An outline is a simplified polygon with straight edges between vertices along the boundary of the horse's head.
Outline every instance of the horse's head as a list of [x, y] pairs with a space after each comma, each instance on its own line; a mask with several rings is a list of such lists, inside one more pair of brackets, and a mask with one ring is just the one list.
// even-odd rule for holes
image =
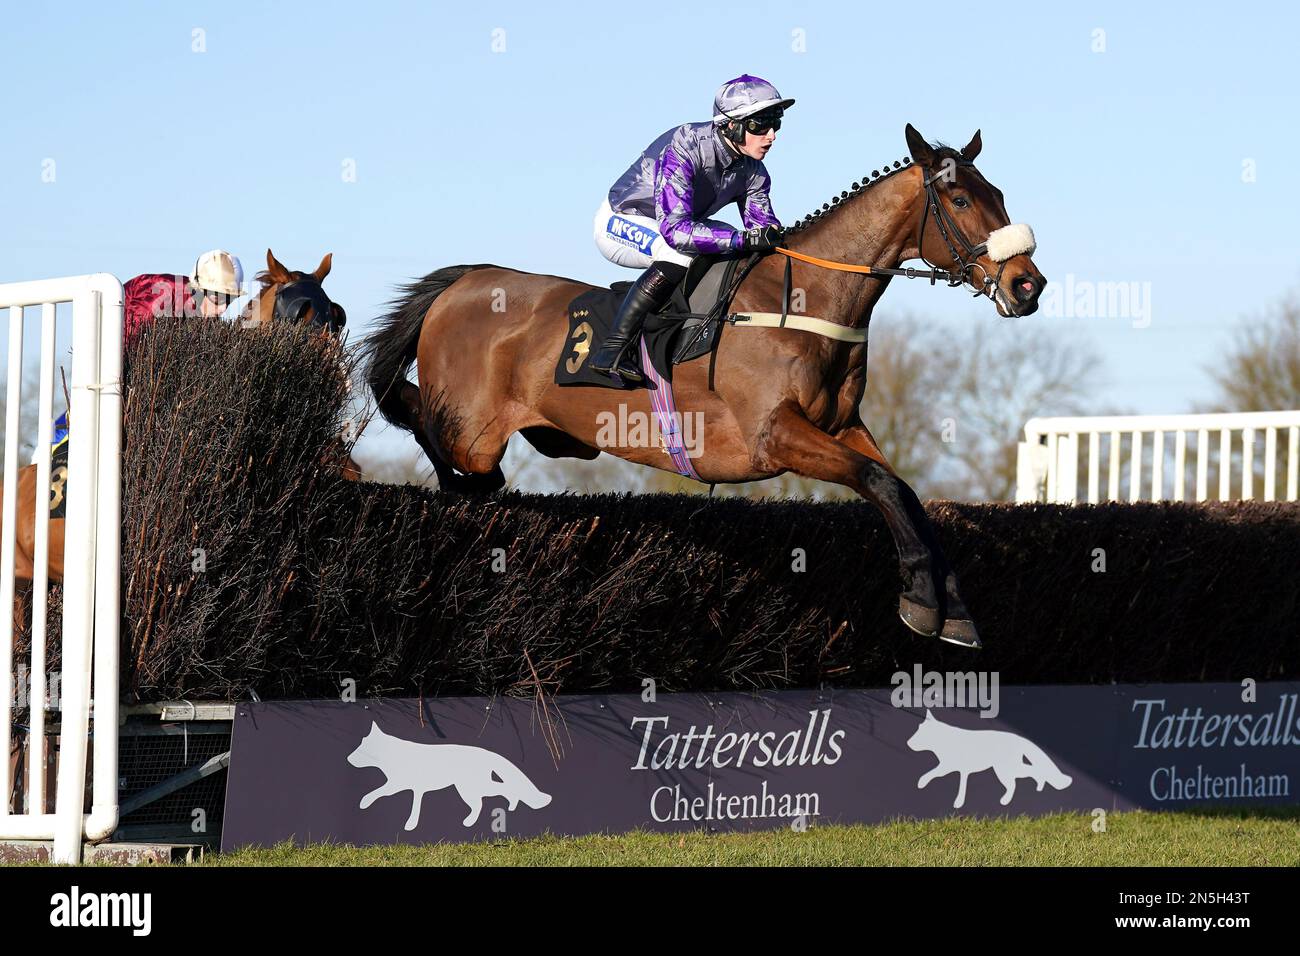
[[322, 283], [332, 266], [332, 254], [326, 255], [313, 273], [289, 270], [280, 263], [268, 248], [267, 255], [267, 269], [256, 276], [262, 287], [245, 309], [244, 317], [280, 322], [308, 322], [314, 327], [326, 329], [333, 335], [338, 335], [346, 322], [346, 314], [342, 307], [331, 301], [322, 288]]
[[922, 260], [958, 274], [974, 290], [991, 298], [1002, 316], [1022, 316], [1034, 313], [1046, 280], [1030, 258], [1035, 249], [1033, 231], [1025, 224], [1012, 225], [1000, 190], [987, 181], [973, 164], [982, 147], [979, 130], [961, 151], [947, 146], [931, 146], [910, 123], [904, 132], [912, 158], [922, 170], [925, 190], [918, 245]]

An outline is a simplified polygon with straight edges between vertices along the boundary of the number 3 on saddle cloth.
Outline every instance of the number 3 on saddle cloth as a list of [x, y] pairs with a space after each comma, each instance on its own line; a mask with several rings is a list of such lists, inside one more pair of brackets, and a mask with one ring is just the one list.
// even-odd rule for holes
[[65, 427], [51, 452], [50, 475], [50, 506], [49, 518], [54, 519], [66, 519], [66, 488], [68, 473], [68, 435]]
[[[68, 474], [68, 447], [69, 430], [67, 414], [65, 411], [54, 420], [54, 437], [51, 450], [49, 516], [53, 519], [66, 519], [66, 486]], [[35, 465], [36, 457], [34, 453], [31, 463]]]
[[639, 345], [639, 364], [645, 376], [643, 383], [626, 383], [621, 379], [592, 370], [587, 362], [607, 337], [618, 309], [632, 283], [620, 282], [579, 295], [568, 306], [568, 334], [553, 377], [557, 385], [596, 387], [624, 390], [643, 387], [651, 391], [651, 403], [668, 452], [678, 473], [699, 481], [681, 440], [671, 382], [673, 366], [709, 354], [711, 363], [732, 296], [745, 270], [745, 259], [700, 256], [694, 259], [682, 285], [675, 290], [665, 310], [645, 318]]

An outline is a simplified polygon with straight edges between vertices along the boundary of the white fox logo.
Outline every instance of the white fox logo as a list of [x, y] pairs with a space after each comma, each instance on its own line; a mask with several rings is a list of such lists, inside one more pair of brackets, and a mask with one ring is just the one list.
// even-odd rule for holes
[[1017, 778], [1032, 777], [1041, 793], [1046, 782], [1061, 790], [1071, 786], [1072, 778], [1061, 772], [1043, 750], [1027, 739], [1010, 732], [991, 730], [969, 730], [946, 724], [938, 720], [927, 710], [925, 718], [908, 741], [908, 747], [915, 751], [933, 751], [939, 759], [939, 765], [922, 775], [917, 783], [918, 789], [923, 788], [933, 779], [954, 772], [960, 773], [959, 787], [953, 808], [961, 808], [964, 804], [968, 776], [991, 768], [1006, 790], [999, 802], [1005, 806], [1013, 799]]
[[551, 797], [541, 791], [509, 760], [491, 751], [476, 746], [419, 743], [387, 735], [373, 721], [370, 731], [347, 759], [355, 767], [377, 767], [386, 775], [387, 782], [361, 798], [359, 808], [365, 810], [379, 798], [410, 790], [414, 802], [404, 830], [410, 831], [417, 828], [422, 800], [427, 792], [453, 787], [470, 810], [462, 825], [469, 828], [478, 820], [486, 796], [505, 796], [509, 801], [509, 810], [514, 811], [520, 802], [534, 809], [542, 809], [551, 802]]

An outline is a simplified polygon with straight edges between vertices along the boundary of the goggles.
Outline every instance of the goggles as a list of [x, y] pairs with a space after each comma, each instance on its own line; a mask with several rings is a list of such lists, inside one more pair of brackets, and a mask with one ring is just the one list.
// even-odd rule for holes
[[775, 131], [781, 128], [783, 112], [779, 110], [765, 110], [742, 120], [742, 124], [745, 131], [757, 135], [765, 134], [770, 130]]

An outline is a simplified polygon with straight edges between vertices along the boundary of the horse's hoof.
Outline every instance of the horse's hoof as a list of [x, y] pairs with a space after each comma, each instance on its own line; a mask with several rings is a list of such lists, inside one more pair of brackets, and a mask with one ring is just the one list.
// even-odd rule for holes
[[939, 636], [942, 628], [942, 617], [937, 609], [931, 609], [909, 599], [905, 596], [900, 596], [899, 605], [899, 614], [904, 624], [917, 634], [927, 637]]
[[971, 649], [978, 649], [983, 646], [973, 622], [968, 619], [948, 619], [944, 623], [940, 636], [941, 640]]

